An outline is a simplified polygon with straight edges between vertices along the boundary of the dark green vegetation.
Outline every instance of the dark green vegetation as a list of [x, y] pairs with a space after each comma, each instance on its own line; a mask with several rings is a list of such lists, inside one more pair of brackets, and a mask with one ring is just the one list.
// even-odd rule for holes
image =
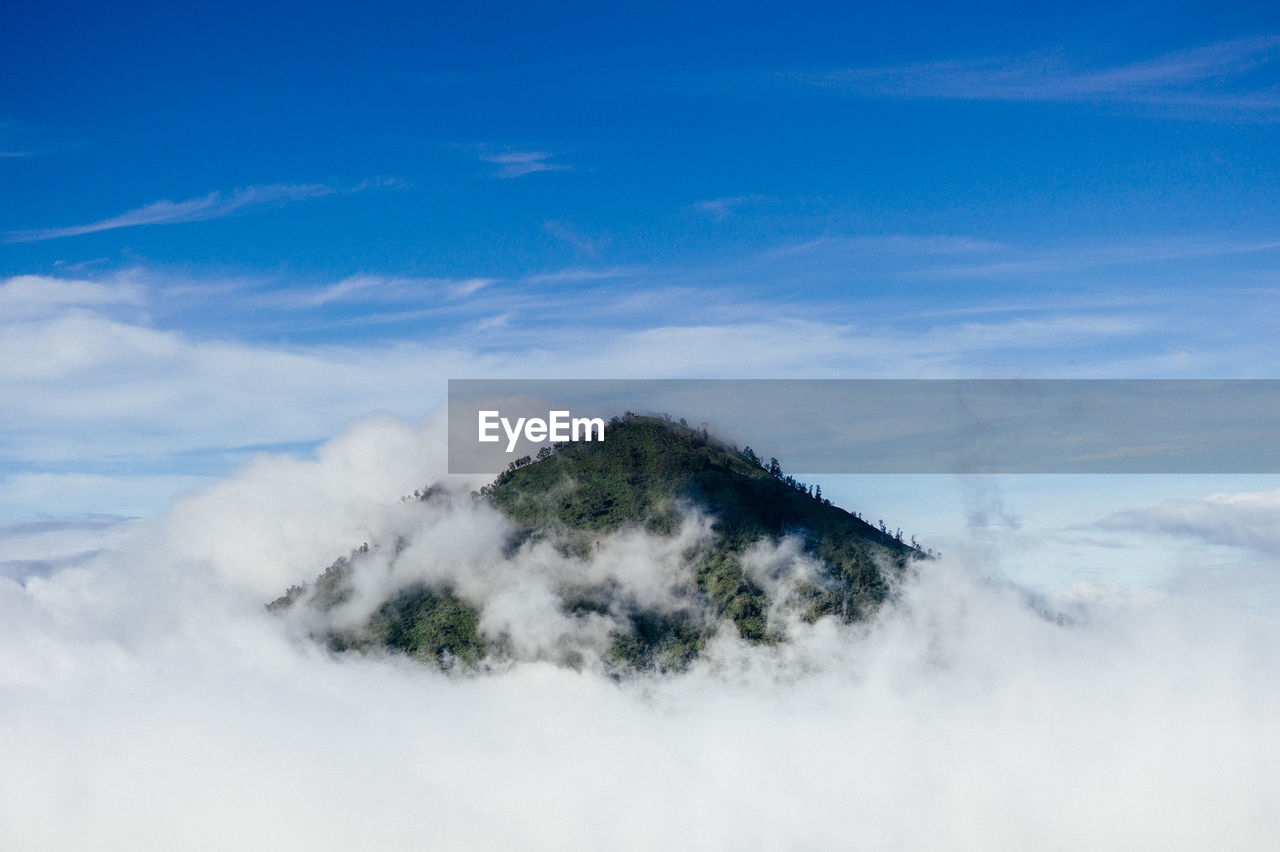
[[827, 566], [826, 582], [809, 584], [803, 591], [807, 598], [806, 616], [812, 619], [832, 613], [850, 621], [866, 615], [887, 595], [887, 586], [872, 554], [899, 566], [917, 550], [815, 495], [782, 472], [775, 461], [766, 468], [749, 449], [739, 452], [700, 431], [659, 418], [632, 416], [613, 422], [603, 443], [569, 443], [537, 462], [515, 466], [498, 477], [485, 496], [529, 531], [564, 530], [580, 541], [585, 533], [605, 533], [638, 523], [657, 533], [671, 532], [678, 522], [677, 504], [681, 498], [711, 511], [720, 540], [716, 547], [691, 554], [696, 562], [696, 584], [719, 616], [731, 620], [745, 639], [756, 642], [774, 641], [765, 621], [768, 604], [764, 590], [744, 575], [740, 559], [745, 550], [762, 538], [777, 539], [790, 533], [803, 535], [809, 550]]
[[[468, 667], [476, 665], [488, 652], [488, 645], [478, 628], [479, 612], [448, 589], [434, 589], [421, 584], [415, 584], [401, 590], [390, 599], [381, 604], [361, 629], [329, 632], [325, 638], [332, 649], [338, 651], [384, 648], [450, 668], [460, 664]], [[366, 544], [349, 556], [339, 558], [316, 579], [308, 604], [324, 613], [346, 602], [351, 596], [350, 576], [354, 569], [353, 562], [370, 551]], [[294, 585], [286, 594], [266, 605], [270, 611], [283, 611], [306, 599], [309, 589]]]
[[[810, 622], [827, 615], [848, 622], [866, 618], [888, 596], [888, 574], [924, 553], [821, 498], [820, 493], [784, 475], [774, 460], [766, 466], [749, 448], [740, 452], [698, 430], [661, 418], [630, 415], [611, 422], [603, 442], [568, 443], [517, 462], [473, 498], [488, 501], [511, 519], [517, 527], [509, 551], [536, 540], [549, 540], [566, 556], [588, 558], [604, 536], [637, 526], [658, 537], [676, 534], [686, 510], [696, 506], [713, 518], [713, 534], [684, 551], [689, 580], [673, 592], [680, 605], [667, 610], [639, 606], [612, 584], [574, 584], [559, 591], [564, 613], [574, 618], [609, 617], [616, 626], [601, 659], [615, 670], [679, 671], [695, 659], [721, 623], [729, 623], [748, 642], [766, 645], [786, 640], [770, 616], [781, 607]], [[382, 604], [360, 630], [328, 634], [329, 645], [339, 650], [382, 647], [448, 666], [472, 667], [485, 658], [503, 654], [502, 638], [488, 639], [479, 631], [479, 610], [447, 589], [415, 585]], [[786, 583], [771, 583], [773, 594], [744, 568], [744, 556], [760, 541], [776, 542], [789, 535], [800, 536], [806, 553], [818, 561], [822, 570]], [[341, 604], [359, 551], [335, 563], [318, 579], [309, 603], [323, 610]], [[306, 597], [307, 591], [296, 587], [270, 606], [281, 610]], [[430, 490], [419, 498], [430, 503]]]
[[415, 585], [403, 590], [379, 607], [372, 618], [366, 635], [361, 637], [364, 647], [371, 643], [447, 666], [455, 661], [465, 665], [475, 665], [486, 653], [486, 643], [478, 628], [479, 615], [476, 609], [465, 603], [448, 590], [433, 591], [425, 586]]

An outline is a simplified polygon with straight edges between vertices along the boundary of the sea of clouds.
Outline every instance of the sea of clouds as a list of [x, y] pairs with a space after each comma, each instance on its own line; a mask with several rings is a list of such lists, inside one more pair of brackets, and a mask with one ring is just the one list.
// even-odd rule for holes
[[[722, 634], [684, 676], [614, 680], [595, 668], [558, 665], [555, 652], [572, 632], [546, 591], [576, 565], [660, 600], [674, 581], [681, 546], [707, 533], [706, 521], [692, 516], [675, 542], [629, 533], [605, 543], [604, 554], [577, 564], [535, 547], [510, 555], [502, 517], [463, 498], [477, 484], [445, 476], [442, 425], [376, 417], [355, 424], [308, 459], [268, 454], [147, 521], [10, 530], [5, 576], [0, 579], [0, 729], [7, 735], [0, 767], [0, 819], [8, 847], [17, 849], [800, 848], [1133, 849], [1275, 848], [1280, 829], [1280, 625], [1273, 612], [1209, 583], [1140, 588], [1088, 582], [1033, 598], [971, 558], [924, 563], [897, 586], [893, 601], [868, 625], [792, 624], [789, 642], [765, 649]], [[517, 662], [485, 675], [451, 675], [397, 656], [333, 655], [309, 638], [299, 619], [269, 614], [263, 604], [365, 542], [387, 542], [410, 531], [397, 564], [364, 573], [363, 607], [397, 583], [446, 578], [483, 608], [482, 628], [515, 637]], [[402, 503], [397, 497], [439, 480], [463, 496], [426, 503]], [[785, 543], [758, 557], [761, 576], [804, 560]]]

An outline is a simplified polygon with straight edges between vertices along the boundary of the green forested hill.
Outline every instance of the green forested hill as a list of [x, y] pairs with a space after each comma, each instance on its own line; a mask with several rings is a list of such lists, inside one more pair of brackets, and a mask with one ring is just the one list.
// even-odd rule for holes
[[[542, 451], [537, 459], [521, 459], [474, 497], [503, 511], [517, 526], [509, 549], [548, 539], [570, 557], [588, 558], [601, 537], [629, 528], [642, 528], [654, 536], [670, 536], [678, 529], [682, 513], [696, 507], [713, 518], [713, 537], [685, 551], [688, 579], [680, 607], [664, 610], [631, 603], [608, 584], [564, 583], [558, 591], [564, 612], [570, 616], [607, 615], [616, 623], [602, 661], [616, 670], [681, 670], [698, 655], [706, 640], [724, 623], [752, 644], [785, 641], [785, 633], [769, 616], [779, 602], [743, 568], [743, 557], [753, 545], [798, 535], [822, 570], [787, 585], [785, 606], [803, 621], [831, 617], [850, 622], [867, 617], [888, 594], [888, 575], [923, 553], [835, 505], [781, 472], [775, 461], [764, 465], [749, 448], [739, 452], [701, 431], [662, 418], [630, 415], [610, 422], [605, 441], [570, 443]], [[330, 633], [326, 638], [335, 649], [390, 648], [456, 668], [504, 654], [502, 638], [481, 635], [478, 615], [483, 602], [463, 602], [451, 588], [406, 588], [380, 606], [362, 630]], [[322, 609], [341, 603], [360, 553], [331, 565], [312, 590], [296, 588], [270, 606], [280, 610], [300, 601]]]

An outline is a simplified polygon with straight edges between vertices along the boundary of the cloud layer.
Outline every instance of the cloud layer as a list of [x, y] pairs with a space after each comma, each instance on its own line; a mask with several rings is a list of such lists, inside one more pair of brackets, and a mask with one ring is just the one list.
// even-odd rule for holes
[[[1274, 318], [1250, 292], [1217, 292], [1215, 300], [1197, 300], [1191, 317], [1175, 302], [1127, 296], [998, 296], [963, 311], [932, 311], [910, 299], [910, 280], [852, 301], [827, 302], [821, 295], [786, 302], [728, 282], [750, 277], [745, 267], [680, 275], [663, 270], [586, 268], [513, 280], [360, 275], [306, 288], [221, 280], [195, 281], [141, 269], [92, 280], [23, 275], [0, 281], [0, 459], [5, 513], [102, 511], [130, 515], [155, 510], [179, 482], [224, 472], [245, 454], [265, 447], [309, 448], [364, 412], [384, 410], [419, 419], [443, 397], [447, 377], [867, 377], [1196, 377], [1265, 375], [1278, 358], [1264, 332]], [[993, 242], [956, 237], [827, 240], [785, 247], [752, 263], [758, 269], [785, 262], [787, 275], [848, 264], [871, 270], [903, 260], [955, 262], [976, 255], [980, 264], [1006, 248]], [[91, 504], [84, 479], [104, 483], [114, 476], [120, 487], [94, 487], [108, 503]], [[356, 333], [363, 323], [376, 325], [378, 335]], [[143, 499], [148, 480], [157, 487], [152, 501]]]
[[[1270, 785], [1280, 753], [1272, 732], [1280, 685], [1280, 625], [1213, 596], [1082, 586], [1050, 602], [1073, 626], [1040, 616], [1017, 590], [983, 579], [980, 566], [936, 562], [899, 590], [897, 603], [862, 631], [820, 622], [775, 649], [749, 648], [724, 635], [691, 674], [671, 681], [620, 682], [543, 663], [521, 664], [495, 676], [459, 679], [395, 658], [332, 657], [263, 609], [263, 599], [401, 522], [395, 495], [440, 474], [440, 432], [383, 418], [361, 423], [324, 447], [315, 461], [263, 456], [236, 476], [188, 498], [155, 523], [135, 527], [87, 563], [0, 584], [0, 611], [8, 637], [0, 650], [0, 722], [13, 736], [0, 772], [0, 806], [11, 841], [25, 849], [273, 846], [281, 849], [521, 846], [528, 848], [836, 847], [855, 842], [881, 848], [1270, 848], [1280, 827]], [[424, 566], [495, 547], [494, 529], [431, 515], [449, 509], [416, 503]], [[545, 619], [535, 595], [507, 597], [511, 618]]]
[[1246, 548], [1272, 556], [1280, 554], [1280, 491], [1214, 494], [1200, 500], [1182, 499], [1128, 509], [1110, 514], [1097, 523], [1101, 529], [1150, 533], [1202, 540], [1212, 544]]

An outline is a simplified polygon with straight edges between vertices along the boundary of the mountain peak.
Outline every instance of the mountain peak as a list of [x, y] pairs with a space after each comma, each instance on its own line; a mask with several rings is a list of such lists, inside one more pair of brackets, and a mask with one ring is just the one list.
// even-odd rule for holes
[[[570, 633], [575, 624], [599, 638], [585, 650], [550, 654], [564, 665], [601, 665], [619, 674], [640, 670], [677, 671], [687, 667], [716, 633], [726, 629], [752, 645], [787, 641], [788, 625], [832, 618], [845, 623], [867, 618], [888, 595], [892, 576], [925, 554], [821, 497], [821, 492], [785, 475], [775, 459], [765, 463], [748, 448], [740, 450], [680, 421], [629, 413], [610, 422], [606, 441], [562, 444], [517, 461], [472, 498], [477, 509], [496, 509], [510, 521], [501, 560], [530, 563], [521, 570], [545, 570], [547, 547], [566, 563], [544, 578]], [[459, 576], [454, 582], [417, 580], [393, 589], [358, 626], [339, 629], [322, 617], [317, 635], [337, 650], [390, 648], [454, 669], [525, 657], [495, 620], [484, 617], [488, 601]], [[270, 606], [278, 611], [299, 608], [321, 614], [339, 611], [350, 602], [358, 571], [388, 558], [373, 559], [365, 548], [337, 561], [309, 588], [296, 587]], [[675, 548], [661, 600], [638, 592], [608, 564], [611, 543], [626, 535], [647, 537], [651, 546]], [[439, 490], [428, 488], [413, 501], [424, 512], [439, 511]], [[688, 519], [696, 515], [708, 519], [704, 533], [688, 536]], [[417, 550], [396, 542], [394, 559], [424, 558]]]

